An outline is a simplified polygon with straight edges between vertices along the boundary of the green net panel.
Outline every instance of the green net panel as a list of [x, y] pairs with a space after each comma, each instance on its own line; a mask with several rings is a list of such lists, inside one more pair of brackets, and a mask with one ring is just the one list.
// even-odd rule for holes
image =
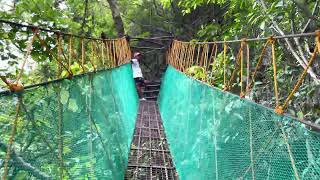
[[320, 179], [320, 134], [306, 129], [304, 124], [299, 123], [294, 120], [287, 117], [277, 115], [271, 110], [232, 94], [208, 86], [188, 77], [169, 66], [164, 77], [159, 100], [160, 110], [169, 144], [170, 149], [180, 179], [200, 180], [203, 179], [264, 179]]
[[[79, 76], [71, 80], [65, 80], [27, 90], [22, 95], [22, 101], [13, 148], [9, 164], [8, 179], [60, 179], [61, 175], [65, 179], [123, 179], [128, 159], [128, 153], [133, 133], [138, 107], [138, 98], [132, 76], [131, 65], [127, 64], [112, 70], [106, 70], [91, 74]], [[5, 153], [13, 123], [18, 99], [17, 95], [2, 95], [0, 99], [2, 106], [0, 110], [0, 177], [4, 172], [4, 165]]]

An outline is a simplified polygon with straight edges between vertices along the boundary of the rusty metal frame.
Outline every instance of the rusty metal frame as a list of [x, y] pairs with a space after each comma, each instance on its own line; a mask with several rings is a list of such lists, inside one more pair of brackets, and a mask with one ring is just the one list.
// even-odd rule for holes
[[156, 102], [154, 101], [141, 101], [134, 134], [132, 142], [127, 171], [126, 174], [125, 179], [147, 179], [174, 180], [178, 179], [175, 167], [172, 159], [164, 132], [161, 119]]

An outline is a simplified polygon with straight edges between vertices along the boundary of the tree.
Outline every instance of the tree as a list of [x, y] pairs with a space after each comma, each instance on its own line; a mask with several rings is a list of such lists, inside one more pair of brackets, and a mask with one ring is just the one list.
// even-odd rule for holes
[[120, 37], [124, 36], [125, 32], [124, 31], [124, 27], [120, 13], [117, 3], [117, 0], [108, 0], [109, 5], [112, 12], [112, 16], [115, 24], [118, 35], [118, 37]]
[[[319, 16], [319, 0], [313, 1], [306, 1], [300, 0], [288, 1], [278, 0], [274, 1], [268, 0], [250, 0], [246, 1], [228, 0], [193, 0], [189, 1], [175, 0], [161, 0], [162, 4], [166, 10], [172, 12], [173, 16], [180, 12], [187, 16], [203, 8], [209, 7], [215, 11], [215, 9], [209, 6], [215, 5], [220, 11], [219, 14], [224, 16], [217, 16], [212, 18], [211, 21], [201, 21], [195, 29], [196, 33], [192, 37], [185, 40], [207, 41], [228, 40], [244, 38], [267, 37], [271, 35], [297, 34], [308, 32], [315, 32], [316, 28], [320, 25]], [[280, 95], [286, 97], [292, 89], [297, 81], [301, 73], [306, 67], [307, 62], [310, 58], [314, 48], [315, 42], [314, 38], [310, 38], [300, 37], [280, 40], [276, 41], [276, 56], [278, 71], [277, 75], [280, 86]], [[289, 110], [290, 114], [308, 119], [315, 122], [319, 114], [318, 108], [320, 104], [320, 99], [318, 98], [320, 77], [319, 64], [316, 60], [309, 71], [306, 79], [302, 84], [299, 92], [295, 94], [295, 100]], [[271, 49], [267, 49], [267, 54], [259, 75], [260, 88], [256, 89], [256, 100], [261, 103], [274, 107], [274, 104], [267, 97], [273, 94], [273, 85], [269, 82], [273, 82], [272, 76], [271, 59]], [[250, 57], [251, 67], [255, 66], [263, 41], [254, 43], [250, 43]], [[230, 45], [230, 58], [234, 60], [235, 54], [241, 45], [234, 43]], [[204, 19], [205, 15], [199, 14], [198, 19]], [[297, 102], [306, 102], [302, 105]], [[174, 35], [179, 37], [179, 33]]]

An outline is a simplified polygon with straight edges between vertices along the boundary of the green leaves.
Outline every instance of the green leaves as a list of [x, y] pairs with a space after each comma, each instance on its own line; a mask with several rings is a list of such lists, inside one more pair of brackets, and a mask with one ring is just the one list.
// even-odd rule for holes
[[77, 112], [79, 109], [77, 103], [75, 99], [71, 99], [69, 100], [68, 109], [73, 112]]
[[66, 105], [69, 99], [69, 91], [63, 88], [62, 90], [61, 88], [60, 99], [61, 104]]
[[[50, 29], [59, 29], [64, 32], [68, 32], [78, 34], [83, 29], [84, 34], [88, 36], [94, 36], [99, 37], [101, 32], [105, 32], [108, 38], [113, 38], [115, 35], [114, 27], [111, 12], [106, 5], [104, 1], [89, 1], [86, 21], [83, 25], [84, 8], [85, 10], [84, 1], [80, 0], [61, 1], [51, 0], [20, 0], [18, 1], [12, 1], [8, 10], [4, 11], [0, 11], [0, 16], [4, 19], [25, 24], [31, 24]], [[0, 57], [8, 67], [14, 71], [18, 70], [23, 59], [18, 56], [24, 56], [27, 40], [31, 37], [32, 33], [30, 29], [13, 26], [1, 23], [0, 26]], [[26, 79], [22, 79], [23, 83], [28, 82], [37, 83], [41, 82], [35, 80], [43, 80], [54, 79], [57, 75], [58, 66], [56, 62], [55, 57], [51, 57], [41, 45], [38, 39], [33, 43], [33, 48], [31, 54], [33, 64], [32, 67], [32, 73], [29, 73], [30, 71], [23, 72], [29, 76], [34, 76], [33, 80]], [[53, 52], [54, 56], [57, 56], [57, 44], [56, 35], [52, 33], [40, 32], [41, 38], [43, 39]], [[68, 42], [66, 37], [63, 37], [62, 48], [66, 56], [68, 56], [68, 49], [66, 45]], [[81, 53], [80, 42], [74, 42], [74, 50], [77, 54]], [[73, 72], [82, 72], [82, 68], [79, 68], [79, 64], [75, 64], [71, 67]], [[86, 49], [87, 54], [91, 54], [91, 48]], [[68, 72], [62, 72], [62, 77], [66, 77]], [[6, 71], [5, 75], [10, 75], [10, 73]], [[12, 2], [16, 2], [14, 6]], [[65, 62], [65, 58], [61, 59]], [[26, 66], [30, 66], [28, 62]]]
[[206, 79], [207, 75], [205, 71], [204, 67], [197, 66], [193, 66], [189, 68], [186, 71], [188, 75], [192, 76], [197, 79], [203, 80]]
[[78, 112], [79, 108], [77, 104], [77, 103], [76, 99], [70, 98], [69, 90], [67, 89], [62, 88], [60, 94], [60, 101], [62, 105], [66, 105], [68, 109], [69, 110], [73, 112]]
[[208, 40], [208, 41], [212, 39], [210, 38], [215, 35], [216, 33], [217, 35], [217, 33], [221, 27], [217, 24], [210, 24], [206, 26], [202, 26], [200, 30], [197, 32], [197, 36], [201, 38], [201, 39]]
[[[214, 4], [223, 4], [227, 2], [226, 0], [189, 0], [187, 1], [183, 0], [179, 0], [178, 3], [178, 7], [179, 5], [182, 9], [182, 11], [184, 14], [188, 14], [190, 13], [198, 7], [203, 5]], [[163, 6], [167, 8], [171, 6], [170, 5], [171, 1], [169, 0], [161, 0], [161, 2], [163, 5]]]

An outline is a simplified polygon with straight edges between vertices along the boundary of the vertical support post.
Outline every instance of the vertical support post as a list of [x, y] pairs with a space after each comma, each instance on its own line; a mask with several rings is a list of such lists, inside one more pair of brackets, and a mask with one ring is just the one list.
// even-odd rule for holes
[[83, 69], [83, 72], [85, 72], [85, 66], [84, 68], [85, 58], [85, 51], [84, 42], [84, 38], [82, 38], [81, 41], [81, 53], [82, 55], [81, 60], [81, 64], [83, 65], [81, 65]]
[[59, 78], [62, 72], [62, 68], [61, 63], [62, 65], [61, 56], [62, 52], [61, 45], [61, 35], [59, 34], [57, 34], [57, 49], [58, 47], [57, 51], [58, 49], [57, 61], [59, 62], [58, 65], [59, 63], [58, 67], [58, 71], [57, 78]]
[[272, 36], [270, 39], [272, 47], [272, 57], [273, 67], [273, 71], [274, 87], [274, 92], [276, 100], [276, 107], [279, 107], [280, 105], [278, 94], [278, 89], [277, 74], [276, 62], [275, 47], [275, 41]]
[[286, 143], [288, 153], [290, 158], [290, 160], [294, 173], [295, 178], [296, 180], [300, 180], [300, 179], [297, 168], [296, 169], [294, 158], [292, 153], [291, 148], [288, 141], [288, 138], [285, 131], [284, 130], [282, 123], [280, 121], [280, 124], [284, 140], [285, 140], [285, 145]]
[[68, 69], [70, 73], [71, 71], [72, 57], [72, 35], [70, 35], [69, 38], [69, 52], [68, 65]]
[[198, 48], [196, 62], [195, 66], [196, 65], [199, 65], [199, 61], [200, 51], [201, 47], [199, 43]]
[[86, 109], [88, 116], [88, 120], [89, 132], [90, 132], [88, 145], [89, 151], [90, 162], [89, 173], [90, 173], [89, 175], [90, 179], [93, 178], [94, 174], [94, 165], [93, 160], [94, 156], [93, 151], [93, 135], [92, 118], [91, 109], [92, 101], [91, 103], [92, 91], [92, 76], [89, 76], [89, 93], [86, 97]]
[[104, 49], [104, 45], [105, 41], [103, 39], [101, 42], [101, 61], [104, 68], [105, 68], [105, 62]]
[[226, 76], [226, 60], [227, 46], [226, 42], [224, 42], [224, 46], [223, 61], [223, 67], [224, 81], [224, 89], [227, 90], [228, 89], [227, 85]]
[[12, 149], [13, 144], [18, 122], [20, 109], [22, 101], [22, 95], [19, 95], [18, 98], [18, 102], [16, 106], [16, 111], [15, 118], [12, 124], [12, 128], [10, 134], [9, 143], [6, 150], [6, 154], [4, 164], [4, 172], [2, 178], [2, 180], [6, 180], [7, 178], [8, 173], [9, 169], [9, 162]]
[[255, 176], [254, 163], [253, 145], [253, 138], [252, 125], [252, 121], [251, 106], [249, 106], [249, 126], [250, 142], [250, 156], [251, 164], [252, 176], [252, 180], [255, 180]]
[[247, 55], [247, 79], [246, 82], [247, 80], [246, 85], [246, 90], [249, 86], [250, 78], [250, 48], [248, 42], [246, 45], [247, 53], [246, 51]]
[[62, 104], [60, 100], [61, 98], [61, 85], [59, 85], [58, 94], [58, 113], [58, 152], [59, 164], [59, 168], [60, 180], [62, 180], [64, 179], [63, 166], [63, 134], [62, 136], [63, 126], [62, 124], [63, 120], [63, 115]]

